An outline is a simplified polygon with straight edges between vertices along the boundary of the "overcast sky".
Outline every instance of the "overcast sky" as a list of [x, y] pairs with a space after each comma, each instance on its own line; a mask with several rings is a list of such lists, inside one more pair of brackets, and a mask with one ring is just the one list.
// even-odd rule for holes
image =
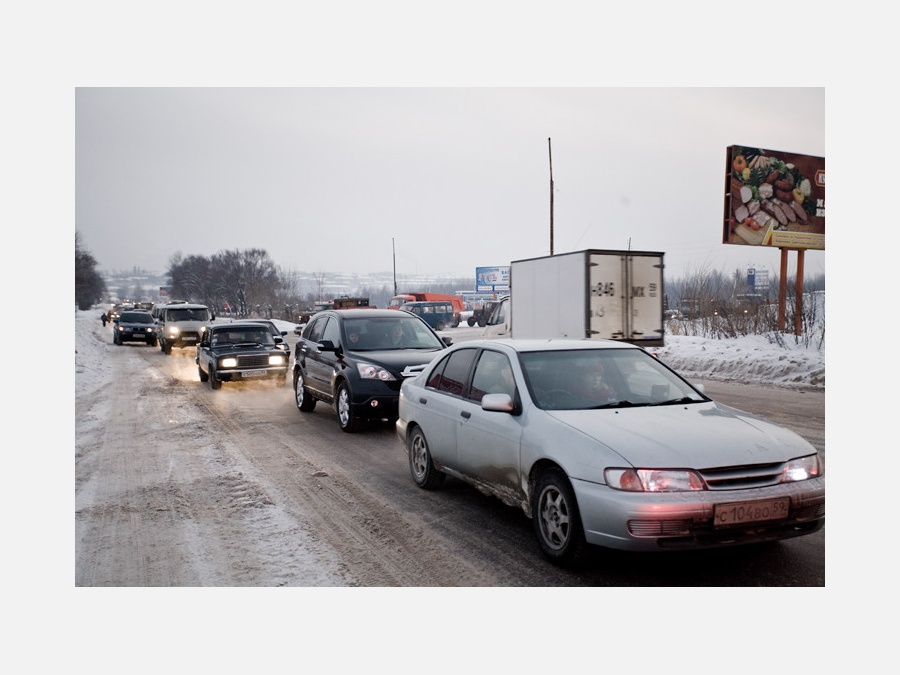
[[[779, 270], [779, 250], [721, 244], [727, 146], [734, 144], [825, 157], [825, 88], [406, 88], [79, 88], [75, 89], [75, 228], [101, 269], [165, 271], [173, 254], [210, 256], [223, 250], [265, 249], [278, 266], [294, 271], [360, 273], [394, 270], [398, 273], [473, 277], [477, 268], [551, 253], [551, 152], [553, 185], [553, 253], [595, 248], [663, 251], [669, 275], [707, 268], [729, 271], [750, 266]], [[825, 252], [809, 250], [805, 256], [806, 275], [825, 272]]]

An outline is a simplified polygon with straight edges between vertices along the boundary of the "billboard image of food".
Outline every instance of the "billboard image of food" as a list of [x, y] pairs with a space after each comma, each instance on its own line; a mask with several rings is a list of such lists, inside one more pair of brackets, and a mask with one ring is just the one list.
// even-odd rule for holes
[[808, 156], [744, 146], [733, 145], [727, 148], [723, 243], [730, 244], [799, 249], [825, 249], [825, 161], [823, 157]]

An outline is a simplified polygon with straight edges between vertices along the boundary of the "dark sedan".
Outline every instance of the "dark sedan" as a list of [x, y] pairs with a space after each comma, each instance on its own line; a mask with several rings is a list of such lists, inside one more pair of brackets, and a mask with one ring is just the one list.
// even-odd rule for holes
[[197, 348], [196, 361], [201, 382], [209, 382], [213, 389], [220, 389], [223, 382], [233, 382], [252, 379], [273, 379], [285, 385], [289, 362], [289, 356], [277, 345], [269, 328], [261, 324], [246, 323], [248, 324], [227, 324], [215, 325], [205, 331]]
[[284, 351], [290, 355], [290, 347], [284, 339], [288, 331], [283, 331], [278, 328], [274, 321], [265, 319], [240, 319], [232, 322], [232, 325], [262, 324], [272, 333], [275, 343]]
[[293, 376], [296, 405], [301, 412], [311, 412], [319, 400], [335, 407], [340, 428], [348, 433], [358, 431], [366, 420], [397, 420], [400, 386], [405, 379], [416, 375], [452, 342], [449, 338], [442, 338], [420, 318], [411, 314], [394, 310], [352, 309], [348, 310], [329, 310], [317, 313], [305, 327], [295, 349]]

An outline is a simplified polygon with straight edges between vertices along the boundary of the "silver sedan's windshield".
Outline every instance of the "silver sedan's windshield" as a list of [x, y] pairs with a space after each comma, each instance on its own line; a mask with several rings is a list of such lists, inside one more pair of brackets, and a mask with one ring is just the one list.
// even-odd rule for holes
[[590, 409], [687, 403], [707, 400], [685, 381], [643, 350], [627, 349], [587, 349], [581, 350], [525, 352], [519, 355], [532, 397], [538, 407], [551, 410]]

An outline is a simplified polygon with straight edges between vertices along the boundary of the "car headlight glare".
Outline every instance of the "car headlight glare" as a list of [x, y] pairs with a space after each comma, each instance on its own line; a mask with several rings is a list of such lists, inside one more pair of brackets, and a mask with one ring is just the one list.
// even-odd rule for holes
[[237, 357], [226, 357], [219, 360], [219, 366], [223, 368], [233, 368], [237, 366]]
[[371, 364], [359, 363], [357, 366], [359, 374], [362, 379], [378, 379], [384, 381], [392, 381], [396, 379], [391, 373], [383, 368]]
[[704, 482], [698, 474], [692, 471], [683, 470], [637, 469], [606, 469], [604, 473], [608, 484], [613, 489], [638, 492], [669, 492], [698, 491], [706, 489]]
[[173, 336], [177, 336], [180, 332], [177, 326], [170, 326], [169, 328], [168, 326], [168, 331], [169, 335]]
[[805, 480], [823, 475], [823, 468], [820, 460], [818, 454], [791, 460], [785, 464], [782, 473], [782, 482], [793, 482]]
[[285, 361], [285, 357], [282, 355], [269, 355], [269, 366], [277, 366], [284, 365]]

